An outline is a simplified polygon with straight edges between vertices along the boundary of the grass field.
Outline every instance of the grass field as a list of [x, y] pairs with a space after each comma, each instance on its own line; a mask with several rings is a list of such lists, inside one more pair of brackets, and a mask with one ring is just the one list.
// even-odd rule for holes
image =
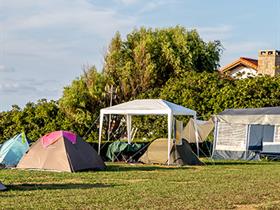
[[280, 162], [252, 162], [247, 164], [240, 162], [227, 162], [229, 163], [192, 167], [167, 167], [140, 165], [116, 164], [108, 164], [106, 171], [93, 172], [65, 173], [30, 171], [11, 169], [0, 170], [0, 179], [10, 190], [0, 193], [0, 209], [7, 209], [108, 209], [225, 209], [229, 208], [250, 209], [258, 208], [263, 209], [274, 209], [280, 207]]

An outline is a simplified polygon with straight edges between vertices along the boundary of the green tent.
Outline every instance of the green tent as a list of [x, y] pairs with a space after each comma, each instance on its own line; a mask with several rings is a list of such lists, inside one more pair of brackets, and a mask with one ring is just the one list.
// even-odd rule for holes
[[122, 154], [133, 154], [135, 153], [143, 147], [143, 144], [133, 143], [129, 144], [125, 142], [116, 141], [116, 142], [111, 143], [108, 147], [106, 155], [107, 156], [109, 160], [114, 161], [118, 160], [118, 156]]
[[[172, 148], [170, 154], [170, 165], [203, 165], [203, 164], [198, 158], [192, 150], [189, 144], [186, 140], [183, 139], [180, 145], [175, 143], [172, 143], [171, 148]], [[167, 154], [168, 140], [165, 138], [160, 138], [155, 140], [154, 140], [149, 146], [146, 152], [140, 157], [139, 161], [143, 163], [150, 164], [166, 164], [168, 163]]]

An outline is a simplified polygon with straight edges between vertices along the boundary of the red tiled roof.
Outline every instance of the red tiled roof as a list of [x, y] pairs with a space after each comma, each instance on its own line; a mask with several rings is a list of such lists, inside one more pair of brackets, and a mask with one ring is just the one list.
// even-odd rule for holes
[[240, 57], [239, 59], [225, 66], [220, 69], [221, 72], [225, 72], [229, 71], [234, 68], [240, 65], [241, 65], [252, 68], [256, 70], [257, 70], [258, 64], [258, 60], [244, 57]]

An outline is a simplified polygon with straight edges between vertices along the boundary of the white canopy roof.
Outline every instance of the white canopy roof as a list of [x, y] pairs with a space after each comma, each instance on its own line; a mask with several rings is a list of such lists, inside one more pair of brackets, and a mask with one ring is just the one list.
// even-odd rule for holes
[[160, 99], [143, 99], [141, 100], [135, 100], [120, 104], [114, 106], [101, 109], [101, 113], [104, 114], [112, 114], [133, 115], [138, 115], [157, 114], [155, 115], [161, 114], [166, 115], [164, 114], [181, 115], [189, 115], [194, 116], [196, 115], [196, 111], [192, 110], [176, 104]]

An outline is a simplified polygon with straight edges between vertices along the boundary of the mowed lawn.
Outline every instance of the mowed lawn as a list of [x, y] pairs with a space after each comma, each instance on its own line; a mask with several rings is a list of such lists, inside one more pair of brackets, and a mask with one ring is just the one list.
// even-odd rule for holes
[[90, 172], [68, 173], [45, 172], [10, 169], [0, 170], [0, 179], [10, 190], [0, 193], [0, 209], [95, 209], [215, 209], [238, 208], [242, 209], [267, 208], [271, 208], [275, 209], [280, 207], [280, 162], [252, 162], [248, 163], [236, 162], [227, 162], [223, 165], [221, 162], [214, 165], [210, 165], [193, 167], [188, 166], [184, 167], [172, 167], [120, 164], [108, 164], [106, 171]]

